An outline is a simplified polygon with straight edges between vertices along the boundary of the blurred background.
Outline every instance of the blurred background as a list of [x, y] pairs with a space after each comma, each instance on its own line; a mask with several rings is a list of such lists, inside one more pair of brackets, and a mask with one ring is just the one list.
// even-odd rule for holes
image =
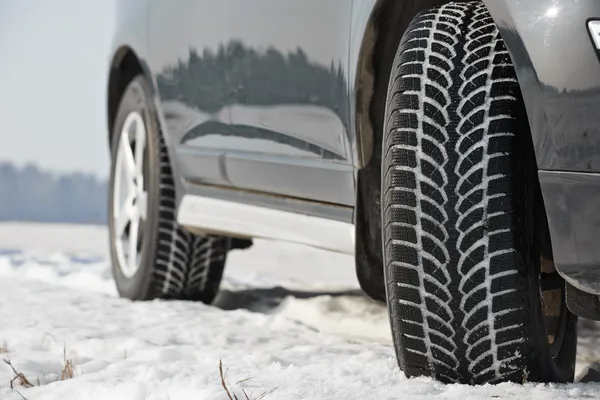
[[0, 222], [6, 220], [103, 224], [106, 219], [106, 181], [109, 165], [105, 109], [109, 51], [114, 25], [115, 0], [90, 1], [72, 0], [32, 0], [22, 1], [0, 0]]

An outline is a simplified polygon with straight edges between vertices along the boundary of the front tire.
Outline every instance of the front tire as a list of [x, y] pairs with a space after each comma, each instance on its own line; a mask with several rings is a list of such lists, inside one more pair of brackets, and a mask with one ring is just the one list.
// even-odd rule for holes
[[231, 249], [232, 239], [223, 237], [199, 237], [188, 232], [177, 224], [175, 212], [175, 188], [168, 152], [160, 132], [151, 99], [150, 91], [144, 78], [139, 76], [128, 85], [121, 100], [114, 125], [111, 152], [112, 157], [109, 202], [109, 222], [110, 250], [113, 274], [119, 294], [133, 300], [149, 300], [155, 298], [189, 300], [194, 300], [211, 303], [217, 293], [225, 265], [227, 252]]
[[557, 331], [546, 332], [541, 282], [538, 207], [543, 207], [536, 190], [536, 169], [522, 97], [511, 60], [497, 28], [482, 2], [453, 3], [422, 13], [415, 18], [402, 39], [392, 70], [387, 101], [382, 160], [382, 210], [384, 261], [388, 306], [395, 347], [400, 366], [408, 376], [432, 376], [441, 381], [477, 384], [506, 381], [571, 381], [574, 375], [576, 336], [576, 319], [564, 305], [564, 288], [552, 312], [560, 314]]

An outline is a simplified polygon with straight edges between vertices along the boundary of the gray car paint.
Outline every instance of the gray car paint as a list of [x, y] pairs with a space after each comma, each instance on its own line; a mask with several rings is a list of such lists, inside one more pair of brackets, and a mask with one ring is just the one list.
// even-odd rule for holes
[[[269, 0], [177, 1], [148, 0], [137, 2], [119, 2], [119, 24], [115, 40], [113, 64], [117, 63], [121, 49], [130, 48], [135, 52], [155, 90], [158, 118], [166, 137], [176, 179], [178, 198], [200, 185], [268, 192], [252, 197], [254, 203], [274, 204], [272, 199], [278, 196], [297, 196], [293, 210], [311, 213], [316, 200], [347, 208], [355, 205], [356, 170], [370, 158], [361, 127], [365, 123], [364, 88], [359, 84], [368, 65], [364, 50], [371, 38], [374, 11], [384, 1], [370, 0], [333, 0], [324, 7], [322, 1]], [[586, 28], [586, 20], [600, 16], [600, 3], [596, 0], [483, 0], [502, 33], [516, 68], [528, 114], [552, 238], [557, 266], [562, 274], [585, 290], [600, 293], [600, 248], [591, 240], [600, 227], [600, 219], [594, 212], [598, 204], [600, 161], [600, 64]], [[290, 53], [309, 70], [329, 79], [319, 87], [308, 80], [305, 89], [287, 94], [274, 90], [271, 97], [258, 98], [231, 80], [224, 79], [214, 71], [204, 70], [223, 82], [204, 94], [216, 101], [169, 94], [168, 84], [178, 80], [173, 72], [180, 64], [190, 63], [190, 48], [196, 48], [196, 59], [209, 52], [218, 53], [219, 44], [231, 44], [248, 35], [237, 51], [233, 45], [230, 61], [242, 70], [254, 53], [265, 55], [271, 46], [273, 62], [279, 60], [281, 71], [291, 67]], [[273, 73], [264, 75], [259, 62], [246, 80], [276, 89]], [[419, 1], [399, 2], [405, 5], [407, 20], [419, 6]], [[222, 146], [205, 138], [219, 136]], [[264, 144], [248, 150], [243, 143]], [[256, 12], [255, 4], [270, 12]]]
[[540, 171], [542, 189], [545, 195], [545, 200], [553, 246], [554, 260], [561, 274], [574, 286], [583, 291], [600, 295], [600, 246], [598, 242], [598, 232], [600, 232], [600, 218], [597, 213], [600, 206], [600, 174]]
[[594, 0], [562, 1], [550, 0], [502, 0], [484, 0], [499, 27], [515, 65], [527, 108], [538, 166], [542, 170], [600, 172], [600, 114], [597, 110], [600, 105], [600, 64], [586, 27], [587, 19], [600, 17], [600, 2]]
[[319, 0], [298, 1], [258, 0], [250, 2], [241, 0], [164, 2], [159, 0], [151, 0], [149, 14], [149, 65], [157, 79], [160, 108], [165, 121], [164, 131], [178, 154], [175, 158], [183, 179], [193, 182], [302, 198], [347, 206], [354, 205], [354, 171], [348, 133], [349, 105], [347, 74], [351, 4], [346, 0], [335, 0], [325, 4]]
[[600, 17], [600, 2], [593, 0], [568, 1], [540, 0], [525, 1], [513, 0], [484, 0], [499, 27], [515, 65], [527, 109], [538, 167], [541, 186], [546, 208], [557, 269], [571, 284], [584, 291], [600, 295], [600, 247], [595, 239], [600, 231], [600, 176], [593, 172], [600, 172], [600, 65], [596, 51], [587, 29], [587, 20]]

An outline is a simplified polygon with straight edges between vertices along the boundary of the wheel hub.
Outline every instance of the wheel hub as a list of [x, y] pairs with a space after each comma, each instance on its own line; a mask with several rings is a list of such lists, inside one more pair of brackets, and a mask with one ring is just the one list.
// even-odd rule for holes
[[144, 170], [146, 150], [146, 130], [142, 116], [137, 112], [132, 112], [127, 117], [123, 125], [117, 153], [114, 182], [113, 213], [114, 244], [117, 256], [119, 268], [126, 277], [132, 277], [139, 269], [141, 245], [143, 236], [143, 224], [147, 217], [147, 194], [144, 183]]

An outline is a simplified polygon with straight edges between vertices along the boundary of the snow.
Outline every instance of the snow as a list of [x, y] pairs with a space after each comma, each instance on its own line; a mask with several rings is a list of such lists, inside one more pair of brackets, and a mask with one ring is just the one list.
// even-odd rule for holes
[[[106, 257], [107, 241], [105, 228], [100, 227], [24, 224], [0, 224], [0, 347], [9, 351], [0, 357], [8, 358], [36, 387], [10, 389], [9, 382], [14, 375], [8, 365], [0, 364], [0, 399], [87, 399], [133, 400], [228, 399], [221, 385], [218, 366], [222, 359], [228, 386], [240, 399], [244, 399], [243, 388], [253, 399], [268, 391], [267, 399], [438, 399], [526, 398], [537, 399], [600, 398], [600, 383], [580, 383], [568, 385], [513, 384], [473, 387], [461, 385], [444, 385], [427, 378], [406, 379], [396, 366], [385, 307], [366, 299], [357, 288], [352, 257], [285, 243], [259, 241], [249, 250], [233, 252], [228, 261], [222, 292], [213, 306], [175, 301], [132, 302], [117, 298]], [[600, 360], [600, 330], [597, 324], [585, 320], [580, 327], [581, 338], [578, 359], [578, 374], [581, 379], [587, 368]], [[60, 381], [64, 349], [76, 368], [75, 379]]]

